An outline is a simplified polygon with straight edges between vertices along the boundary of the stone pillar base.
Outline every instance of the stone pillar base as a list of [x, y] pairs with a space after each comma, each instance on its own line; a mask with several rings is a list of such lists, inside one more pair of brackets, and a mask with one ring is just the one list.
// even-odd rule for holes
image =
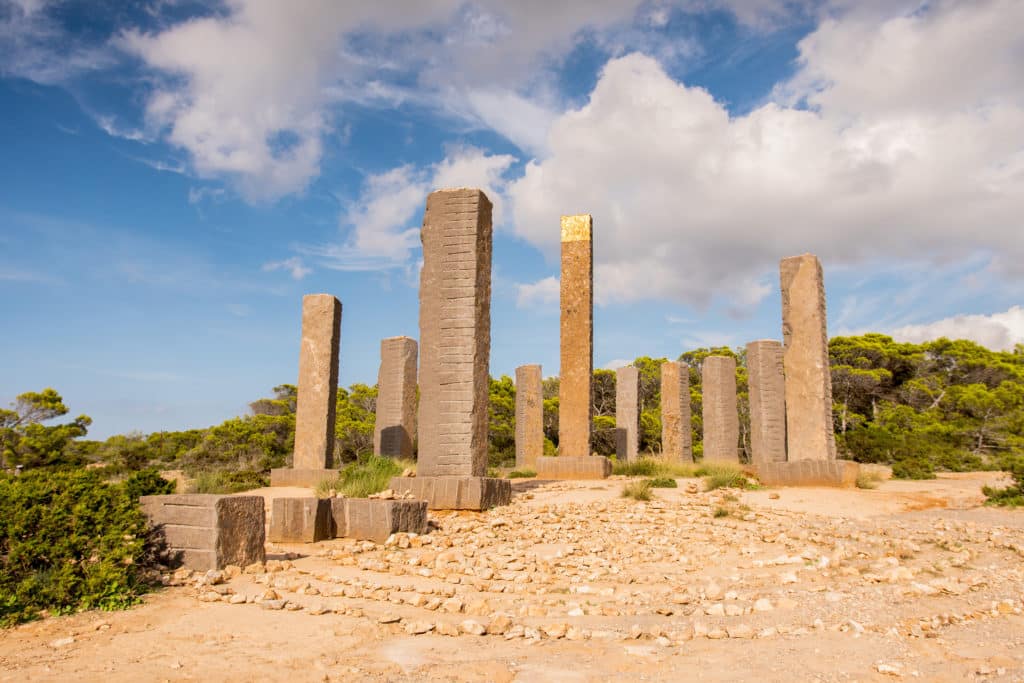
[[493, 507], [510, 504], [511, 498], [511, 484], [508, 480], [492, 478], [468, 477], [396, 477], [391, 479], [390, 486], [399, 496], [411, 492], [416, 499], [427, 501], [430, 510], [485, 510]]
[[167, 561], [170, 566], [181, 566], [200, 571], [222, 568], [230, 564], [242, 566], [264, 561], [265, 515], [263, 498], [258, 496], [229, 496], [210, 494], [173, 494], [140, 497], [140, 504], [151, 525], [158, 529], [167, 545]]
[[296, 487], [315, 488], [322, 480], [336, 480], [339, 474], [339, 470], [333, 469], [305, 469], [280, 468], [271, 470], [271, 487]]
[[767, 486], [813, 486], [854, 487], [859, 473], [859, 464], [853, 461], [836, 459], [838, 460], [805, 460], [782, 462], [759, 463], [756, 467], [756, 473], [761, 483]]
[[536, 467], [537, 479], [558, 479], [563, 480], [602, 479], [607, 478], [612, 473], [612, 462], [605, 456], [561, 456], [553, 457], [543, 456], [538, 458]]
[[343, 499], [345, 513], [344, 528], [336, 521], [337, 528], [336, 537], [344, 537], [383, 543], [394, 533], [402, 532], [421, 534], [426, 533], [428, 523], [427, 502], [422, 500], [392, 500], [359, 498]]
[[333, 538], [332, 506], [329, 499], [307, 498], [274, 498], [272, 502], [268, 541], [275, 543], [312, 543]]

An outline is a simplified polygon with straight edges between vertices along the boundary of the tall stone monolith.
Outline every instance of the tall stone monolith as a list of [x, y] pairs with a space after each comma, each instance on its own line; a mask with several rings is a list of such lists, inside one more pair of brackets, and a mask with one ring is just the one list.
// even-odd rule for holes
[[736, 367], [735, 358], [728, 356], [709, 356], [704, 359], [702, 369], [702, 380], [703, 396], [702, 400], [703, 436], [703, 459], [707, 461], [738, 463], [739, 420], [737, 406], [737, 395], [735, 375]]
[[639, 370], [631, 365], [616, 369], [616, 451], [619, 461], [633, 461], [637, 459], [639, 438], [638, 434], [639, 422]]
[[429, 195], [422, 227], [423, 262], [420, 283], [420, 397], [418, 411], [418, 461], [416, 478], [394, 478], [391, 488], [427, 500], [432, 509], [481, 509], [508, 502], [511, 495], [508, 480], [487, 479], [489, 378], [491, 267], [492, 241], [491, 202], [481, 190], [462, 188], [436, 191]]
[[748, 377], [750, 419], [751, 459], [755, 466], [768, 462], [786, 462], [786, 429], [785, 384], [783, 372], [783, 354], [781, 342], [771, 340], [759, 340], [748, 343], [746, 358]]
[[789, 461], [835, 459], [836, 455], [832, 413], [832, 398], [826, 317], [826, 304], [822, 268], [818, 258], [811, 254], [784, 258], [780, 264], [782, 302], [786, 419]]
[[320, 481], [337, 475], [331, 470], [333, 461], [342, 304], [336, 297], [326, 294], [312, 294], [303, 297], [302, 323], [293, 464], [292, 468], [271, 470], [271, 483], [275, 486], [316, 486]]
[[691, 407], [689, 385], [689, 366], [675, 361], [667, 361], [661, 364], [662, 456], [670, 462], [693, 463], [692, 443]]
[[542, 369], [540, 365], [525, 365], [516, 368], [515, 375], [516, 388], [515, 423], [516, 469], [535, 469], [539, 457], [543, 456], [544, 448], [543, 419], [543, 390]]
[[559, 410], [559, 456], [581, 457], [591, 455], [593, 349], [593, 280], [592, 217], [587, 214], [561, 217], [561, 277], [560, 281], [561, 329]]
[[408, 459], [413, 457], [413, 447], [416, 437], [416, 403], [418, 346], [416, 340], [402, 336], [381, 340], [381, 362], [378, 375], [378, 392], [376, 406], [376, 418], [374, 434], [374, 453], [381, 456]]

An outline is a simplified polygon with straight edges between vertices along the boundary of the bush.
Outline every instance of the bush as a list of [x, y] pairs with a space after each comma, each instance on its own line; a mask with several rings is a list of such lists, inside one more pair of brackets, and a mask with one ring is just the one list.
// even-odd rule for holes
[[42, 610], [63, 613], [87, 609], [121, 609], [136, 603], [149, 586], [145, 576], [152, 557], [151, 548], [147, 543], [148, 525], [135, 499], [138, 494], [153, 492], [156, 483], [148, 473], [121, 484], [106, 483], [94, 472], [83, 470], [52, 470], [44, 472], [28, 472], [16, 477], [0, 475], [0, 625], [8, 626], [37, 617]]
[[709, 491], [721, 488], [755, 489], [759, 487], [750, 481], [744, 471], [736, 465], [713, 463], [702, 465], [698, 470], [698, 474], [704, 476], [705, 490]]
[[628, 476], [663, 477], [688, 477], [697, 476], [699, 468], [692, 464], [684, 463], [672, 463], [653, 458], [644, 457], [631, 462], [613, 462], [613, 474]]
[[670, 477], [656, 477], [648, 480], [651, 487], [656, 488], [677, 488], [677, 483], [675, 479]]
[[911, 459], [901, 460], [892, 464], [893, 478], [919, 480], [932, 479], [936, 478], [932, 463], [924, 459], [913, 458]]
[[983, 487], [983, 492], [987, 497], [986, 505], [1009, 507], [1019, 507], [1024, 506], [1024, 461], [1020, 461], [1007, 465], [1006, 469], [1010, 472], [1014, 480], [1014, 484], [1010, 487], [999, 489], [987, 486]]
[[189, 493], [220, 494], [229, 494], [261, 488], [269, 486], [269, 478], [263, 471], [245, 470], [234, 471], [216, 470], [199, 472], [189, 488]]
[[877, 489], [881, 481], [881, 475], [874, 473], [863, 473], [858, 474], [856, 481], [856, 487], [862, 489]]
[[652, 496], [651, 485], [649, 480], [633, 481], [625, 486], [622, 491], [622, 497], [627, 498], [631, 498], [638, 501], [646, 501], [651, 500]]
[[162, 495], [174, 493], [176, 486], [175, 482], [164, 479], [156, 468], [149, 468], [132, 473], [124, 480], [121, 485], [128, 496], [135, 500], [144, 495]]
[[521, 478], [532, 478], [537, 476], [536, 470], [528, 469], [522, 470], [513, 470], [506, 476], [510, 479]]
[[402, 474], [409, 464], [385, 457], [373, 455], [363, 455], [355, 462], [348, 465], [340, 472], [335, 489], [341, 494], [347, 497], [363, 497], [382, 491], [388, 487], [391, 478]]

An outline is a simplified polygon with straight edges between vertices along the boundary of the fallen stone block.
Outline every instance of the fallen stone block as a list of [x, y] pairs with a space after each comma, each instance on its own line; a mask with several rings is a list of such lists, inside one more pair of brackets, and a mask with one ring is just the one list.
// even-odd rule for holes
[[510, 504], [511, 498], [511, 483], [504, 479], [466, 476], [468, 477], [396, 477], [391, 479], [390, 486], [399, 496], [410, 492], [417, 499], [426, 501], [430, 510], [485, 510], [493, 507]]
[[277, 498], [272, 500], [269, 540], [276, 543], [311, 543], [332, 538], [332, 524], [331, 503], [328, 499], [308, 498]]
[[271, 470], [271, 487], [293, 487], [316, 488], [320, 482], [327, 480], [333, 481], [338, 478], [339, 470], [333, 469], [303, 469], [280, 468]]
[[349, 538], [374, 541], [382, 544], [392, 533], [403, 532], [421, 534], [427, 532], [427, 502], [423, 500], [389, 500], [360, 498], [342, 499], [345, 503], [347, 527], [344, 535]]
[[170, 566], [182, 566], [199, 571], [222, 568], [228, 565], [244, 566], [264, 562], [265, 514], [263, 498], [258, 496], [229, 496], [210, 494], [172, 494], [140, 497], [140, 504], [150, 523], [161, 533], [166, 544], [166, 560]]
[[783, 462], [770, 462], [758, 464], [756, 468], [757, 475], [761, 483], [767, 486], [817, 486], [854, 487], [860, 470], [859, 464], [853, 461], [835, 459], [837, 460], [802, 460]]
[[603, 456], [544, 456], [537, 459], [537, 479], [558, 479], [565, 480], [604, 479], [611, 475], [612, 465], [610, 460]]

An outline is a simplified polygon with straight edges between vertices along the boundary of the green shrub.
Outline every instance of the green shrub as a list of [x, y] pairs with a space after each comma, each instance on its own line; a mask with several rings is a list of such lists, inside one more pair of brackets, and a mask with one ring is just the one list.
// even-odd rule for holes
[[269, 478], [263, 471], [247, 470], [232, 471], [220, 470], [199, 472], [189, 487], [189, 493], [220, 494], [229, 494], [261, 488], [269, 486]]
[[704, 477], [705, 490], [709, 491], [721, 488], [757, 489], [757, 485], [751, 483], [746, 474], [741, 468], [735, 465], [720, 463], [708, 463], [698, 468], [698, 474]]
[[897, 461], [892, 464], [893, 478], [918, 480], [935, 479], [936, 477], [932, 463], [924, 459], [915, 458]]
[[348, 465], [340, 472], [336, 488], [338, 492], [347, 497], [365, 497], [388, 488], [391, 477], [400, 476], [405, 468], [401, 462], [385, 457], [373, 455], [362, 456], [355, 462]]
[[627, 498], [631, 498], [638, 501], [649, 501], [652, 497], [651, 485], [649, 480], [641, 480], [629, 483], [625, 485], [622, 491], [622, 497]]
[[874, 473], [866, 473], [862, 472], [858, 474], [856, 481], [856, 487], [862, 489], [877, 489], [882, 479], [881, 475]]
[[152, 557], [147, 540], [148, 526], [134, 496], [153, 491], [155, 482], [148, 474], [120, 485], [104, 482], [97, 473], [85, 470], [52, 470], [25, 473], [16, 477], [0, 475], [0, 625], [7, 626], [35, 618], [41, 610], [63, 613], [86, 609], [120, 609], [134, 604], [149, 587], [145, 576]]
[[987, 498], [986, 505], [1009, 507], [1019, 507], [1024, 506], [1024, 461], [1018, 461], [1006, 467], [1014, 479], [1014, 484], [1008, 487], [999, 489], [987, 486], [983, 487], [983, 492]]
[[163, 478], [156, 468], [147, 468], [133, 473], [126, 478], [121, 484], [128, 496], [136, 500], [141, 496], [170, 494], [175, 492], [176, 483]]
[[713, 518], [720, 518], [729, 516], [730, 512], [729, 510], [723, 507], [717, 507], [713, 513]]
[[655, 458], [644, 457], [631, 462], [613, 462], [613, 474], [628, 476], [663, 477], [683, 478], [697, 476], [698, 469], [694, 464], [666, 462]]
[[521, 478], [532, 478], [537, 476], [536, 470], [528, 469], [522, 470], [513, 470], [506, 476], [510, 479]]
[[675, 479], [670, 477], [656, 477], [648, 480], [651, 487], [656, 488], [677, 488], [677, 483]]

